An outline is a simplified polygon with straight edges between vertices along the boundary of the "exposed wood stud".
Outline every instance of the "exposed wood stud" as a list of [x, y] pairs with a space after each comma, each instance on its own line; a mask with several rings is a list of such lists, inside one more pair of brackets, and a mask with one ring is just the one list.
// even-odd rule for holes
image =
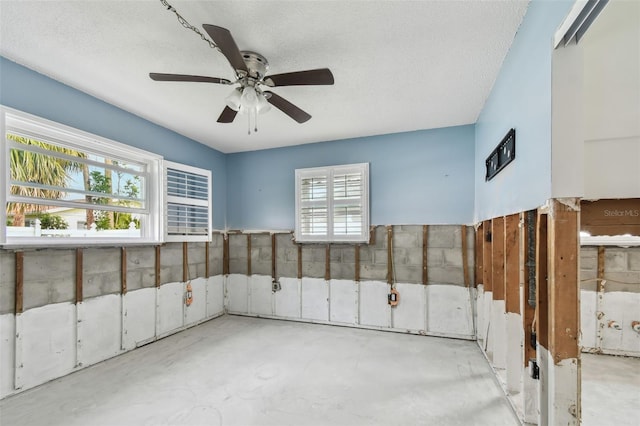
[[297, 244], [297, 277], [298, 279], [302, 279], [302, 244]]
[[556, 364], [567, 359], [578, 359], [580, 354], [579, 339], [580, 330], [579, 313], [579, 278], [578, 274], [579, 254], [579, 210], [569, 205], [554, 199], [551, 203], [552, 208], [549, 217], [548, 233], [550, 242], [548, 251], [549, 267], [549, 276], [550, 346], [551, 355]]
[[369, 239], [369, 244], [371, 245], [375, 244], [376, 237], [376, 227], [372, 225], [370, 226]]
[[493, 219], [491, 232], [492, 236], [492, 278], [493, 300], [504, 300], [504, 290], [505, 282], [504, 267], [505, 263], [504, 256], [505, 251], [504, 246], [505, 242], [504, 237], [504, 217], [498, 217]]
[[393, 228], [390, 224], [386, 227], [387, 229], [387, 266], [388, 270], [387, 275], [387, 282], [393, 286], [393, 279], [394, 275], [393, 266]]
[[127, 293], [127, 263], [126, 248], [122, 246], [121, 251], [121, 294], [124, 295]]
[[604, 286], [605, 264], [605, 246], [599, 246], [597, 253], [597, 292], [600, 293], [604, 291]]
[[463, 272], [465, 287], [469, 288], [470, 284], [470, 278], [468, 262], [467, 233], [467, 229], [466, 225], [461, 225], [461, 240], [462, 252]]
[[355, 267], [354, 265], [355, 275], [354, 280], [357, 282], [361, 281], [360, 280], [360, 244], [356, 244], [354, 249], [355, 251]]
[[519, 225], [520, 221], [519, 214], [513, 214], [505, 217], [505, 304], [506, 312], [520, 314], [520, 258], [521, 256], [519, 234]]
[[491, 221], [487, 220], [483, 222], [484, 235], [483, 233], [483, 283], [485, 292], [492, 291], [492, 248]]
[[205, 243], [205, 278], [209, 279], [210, 275], [210, 262], [209, 258], [210, 254], [210, 242], [208, 241], [206, 242]]
[[329, 281], [331, 279], [330, 266], [330, 244], [327, 244], [325, 250], [325, 280]]
[[159, 288], [161, 284], [161, 245], [160, 247], [159, 245], [155, 247], [155, 286]]
[[276, 270], [277, 254], [276, 239], [276, 234], [274, 233], [275, 234], [271, 234], [271, 269], [272, 279], [273, 281], [277, 281]]
[[24, 284], [24, 252], [20, 251], [15, 253], [15, 314], [20, 314], [23, 312]]
[[548, 234], [547, 227], [548, 219], [547, 214], [539, 214], [537, 222], [536, 241], [536, 315], [535, 319], [536, 323], [536, 331], [538, 343], [547, 350], [549, 349], [548, 328], [549, 311], [548, 300], [548, 258], [547, 254], [548, 248]]
[[252, 241], [251, 234], [247, 234], [247, 275], [250, 276], [252, 275], [252, 246], [251, 248]]
[[422, 234], [422, 284], [425, 285], [428, 283], [428, 225], [423, 225]]
[[527, 216], [526, 212], [521, 214], [523, 224], [522, 241], [523, 250], [522, 265], [524, 278], [522, 296], [523, 300], [522, 302], [524, 309], [522, 317], [523, 321], [524, 335], [524, 365], [527, 366], [530, 359], [536, 359], [536, 349], [531, 344], [532, 329], [535, 316], [535, 308], [528, 303], [529, 296], [529, 286], [534, 283], [529, 282], [529, 261], [527, 248], [530, 243], [528, 235], [526, 231], [529, 225], [527, 222]]
[[484, 228], [481, 222], [476, 231], [475, 238], [475, 246], [474, 250], [475, 258], [475, 274], [474, 285], [476, 288], [478, 284], [482, 283], [483, 275], [483, 236]]
[[223, 235], [223, 274], [225, 275], [229, 275], [230, 269], [230, 264], [229, 243], [229, 235], [227, 235], [229, 234]]
[[189, 279], [189, 274], [188, 253], [188, 243], [183, 241], [182, 246], [182, 251], [183, 257], [182, 255], [183, 272], [182, 281], [186, 283]]
[[83, 250], [80, 248], [76, 248], [75, 271], [75, 285], [76, 299], [76, 303], [80, 303], [83, 302]]

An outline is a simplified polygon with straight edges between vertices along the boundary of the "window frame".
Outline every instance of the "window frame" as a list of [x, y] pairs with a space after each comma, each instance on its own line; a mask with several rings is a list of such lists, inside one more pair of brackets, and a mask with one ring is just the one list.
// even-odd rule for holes
[[[165, 241], [170, 242], [208, 242], [212, 241], [213, 220], [212, 203], [212, 174], [211, 170], [205, 169], [165, 160], [164, 163], [164, 182], [166, 190], [165, 195], [165, 208], [166, 214], [164, 215], [165, 237]], [[169, 203], [172, 203], [189, 206], [207, 207], [207, 229], [208, 231], [206, 235], [196, 234], [198, 235], [170, 234], [169, 217]], [[169, 194], [168, 170], [170, 168], [175, 170], [206, 177], [207, 181], [207, 196], [206, 200], [175, 196]]]
[[[0, 164], [4, 170], [0, 187], [0, 202], [3, 206], [0, 210], [0, 222], [2, 226], [0, 233], [0, 247], [56, 246], [86, 246], [109, 245], [156, 244], [164, 243], [164, 204], [165, 190], [163, 176], [163, 157], [159, 155], [53, 121], [1, 105], [0, 106], [0, 131], [3, 135], [0, 144]], [[141, 197], [145, 204], [143, 215], [145, 219], [142, 224], [140, 237], [77, 237], [49, 238], [25, 236], [7, 236], [7, 217], [6, 206], [10, 199], [9, 188], [11, 184], [11, 176], [9, 152], [12, 147], [7, 138], [8, 131], [37, 139], [63, 147], [106, 157], [128, 159], [133, 163], [139, 163], [145, 165], [145, 170], [137, 175], [144, 175], [146, 180], [141, 192]], [[127, 210], [109, 207], [103, 210]], [[56, 205], [66, 204], [64, 202], [56, 201]], [[43, 206], [48, 202], [43, 197]], [[68, 202], [70, 207], [74, 202]]]
[[[365, 243], [369, 241], [369, 220], [370, 216], [369, 195], [369, 163], [355, 163], [342, 165], [297, 169], [295, 171], [295, 241], [302, 243]], [[334, 224], [334, 207], [353, 203], [353, 201], [335, 200], [334, 183], [335, 175], [357, 173], [361, 174], [362, 193], [358, 200], [358, 204], [361, 208], [362, 222], [362, 228], [360, 234], [348, 235], [336, 235]], [[305, 205], [326, 206], [327, 212], [327, 235], [303, 235], [301, 228], [302, 224], [302, 209]], [[326, 201], [301, 201], [302, 179], [325, 176], [327, 180], [327, 194]]]

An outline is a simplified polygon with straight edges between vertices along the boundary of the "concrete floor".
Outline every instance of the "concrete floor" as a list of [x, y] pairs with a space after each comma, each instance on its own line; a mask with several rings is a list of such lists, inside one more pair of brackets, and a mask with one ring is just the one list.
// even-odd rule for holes
[[0, 424], [5, 425], [338, 425], [519, 425], [475, 342], [234, 316], [225, 316], [0, 402]]
[[640, 422], [640, 358], [635, 358], [588, 354], [582, 353], [582, 414], [583, 426], [604, 426], [608, 425], [623, 426], [637, 426]]

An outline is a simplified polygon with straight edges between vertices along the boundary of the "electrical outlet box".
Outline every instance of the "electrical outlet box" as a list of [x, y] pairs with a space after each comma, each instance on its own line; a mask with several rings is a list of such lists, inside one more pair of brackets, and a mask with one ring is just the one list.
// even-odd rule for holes
[[273, 281], [272, 284], [272, 291], [275, 292], [276, 292], [281, 290], [281, 284], [277, 281]]
[[529, 362], [529, 366], [531, 378], [535, 380], [539, 380], [539, 376], [540, 372], [539, 371], [539, 367], [536, 360], [534, 359], [530, 359]]

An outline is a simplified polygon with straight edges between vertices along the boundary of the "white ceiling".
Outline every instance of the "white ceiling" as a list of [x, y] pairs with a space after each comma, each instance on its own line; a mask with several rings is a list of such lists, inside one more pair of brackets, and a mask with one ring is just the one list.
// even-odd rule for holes
[[234, 79], [233, 71], [223, 55], [178, 23], [176, 16], [156, 0], [114, 1], [54, 1], [0, 0], [0, 55], [197, 141], [227, 153], [323, 141], [475, 123], [528, 6], [527, 0], [476, 1], [398, 1], [300, 1], [198, 1], [168, 0], [186, 20], [201, 30], [205, 23], [229, 28], [240, 50], [254, 50], [268, 58], [271, 74], [326, 67], [334, 73], [335, 86], [278, 87], [272, 90], [312, 115], [312, 120], [300, 125], [275, 108], [259, 117], [258, 133], [247, 134], [247, 117], [238, 115], [232, 124], [215, 123], [232, 88], [225, 85], [184, 82], [154, 82], [148, 76], [149, 72], [201, 75]]

